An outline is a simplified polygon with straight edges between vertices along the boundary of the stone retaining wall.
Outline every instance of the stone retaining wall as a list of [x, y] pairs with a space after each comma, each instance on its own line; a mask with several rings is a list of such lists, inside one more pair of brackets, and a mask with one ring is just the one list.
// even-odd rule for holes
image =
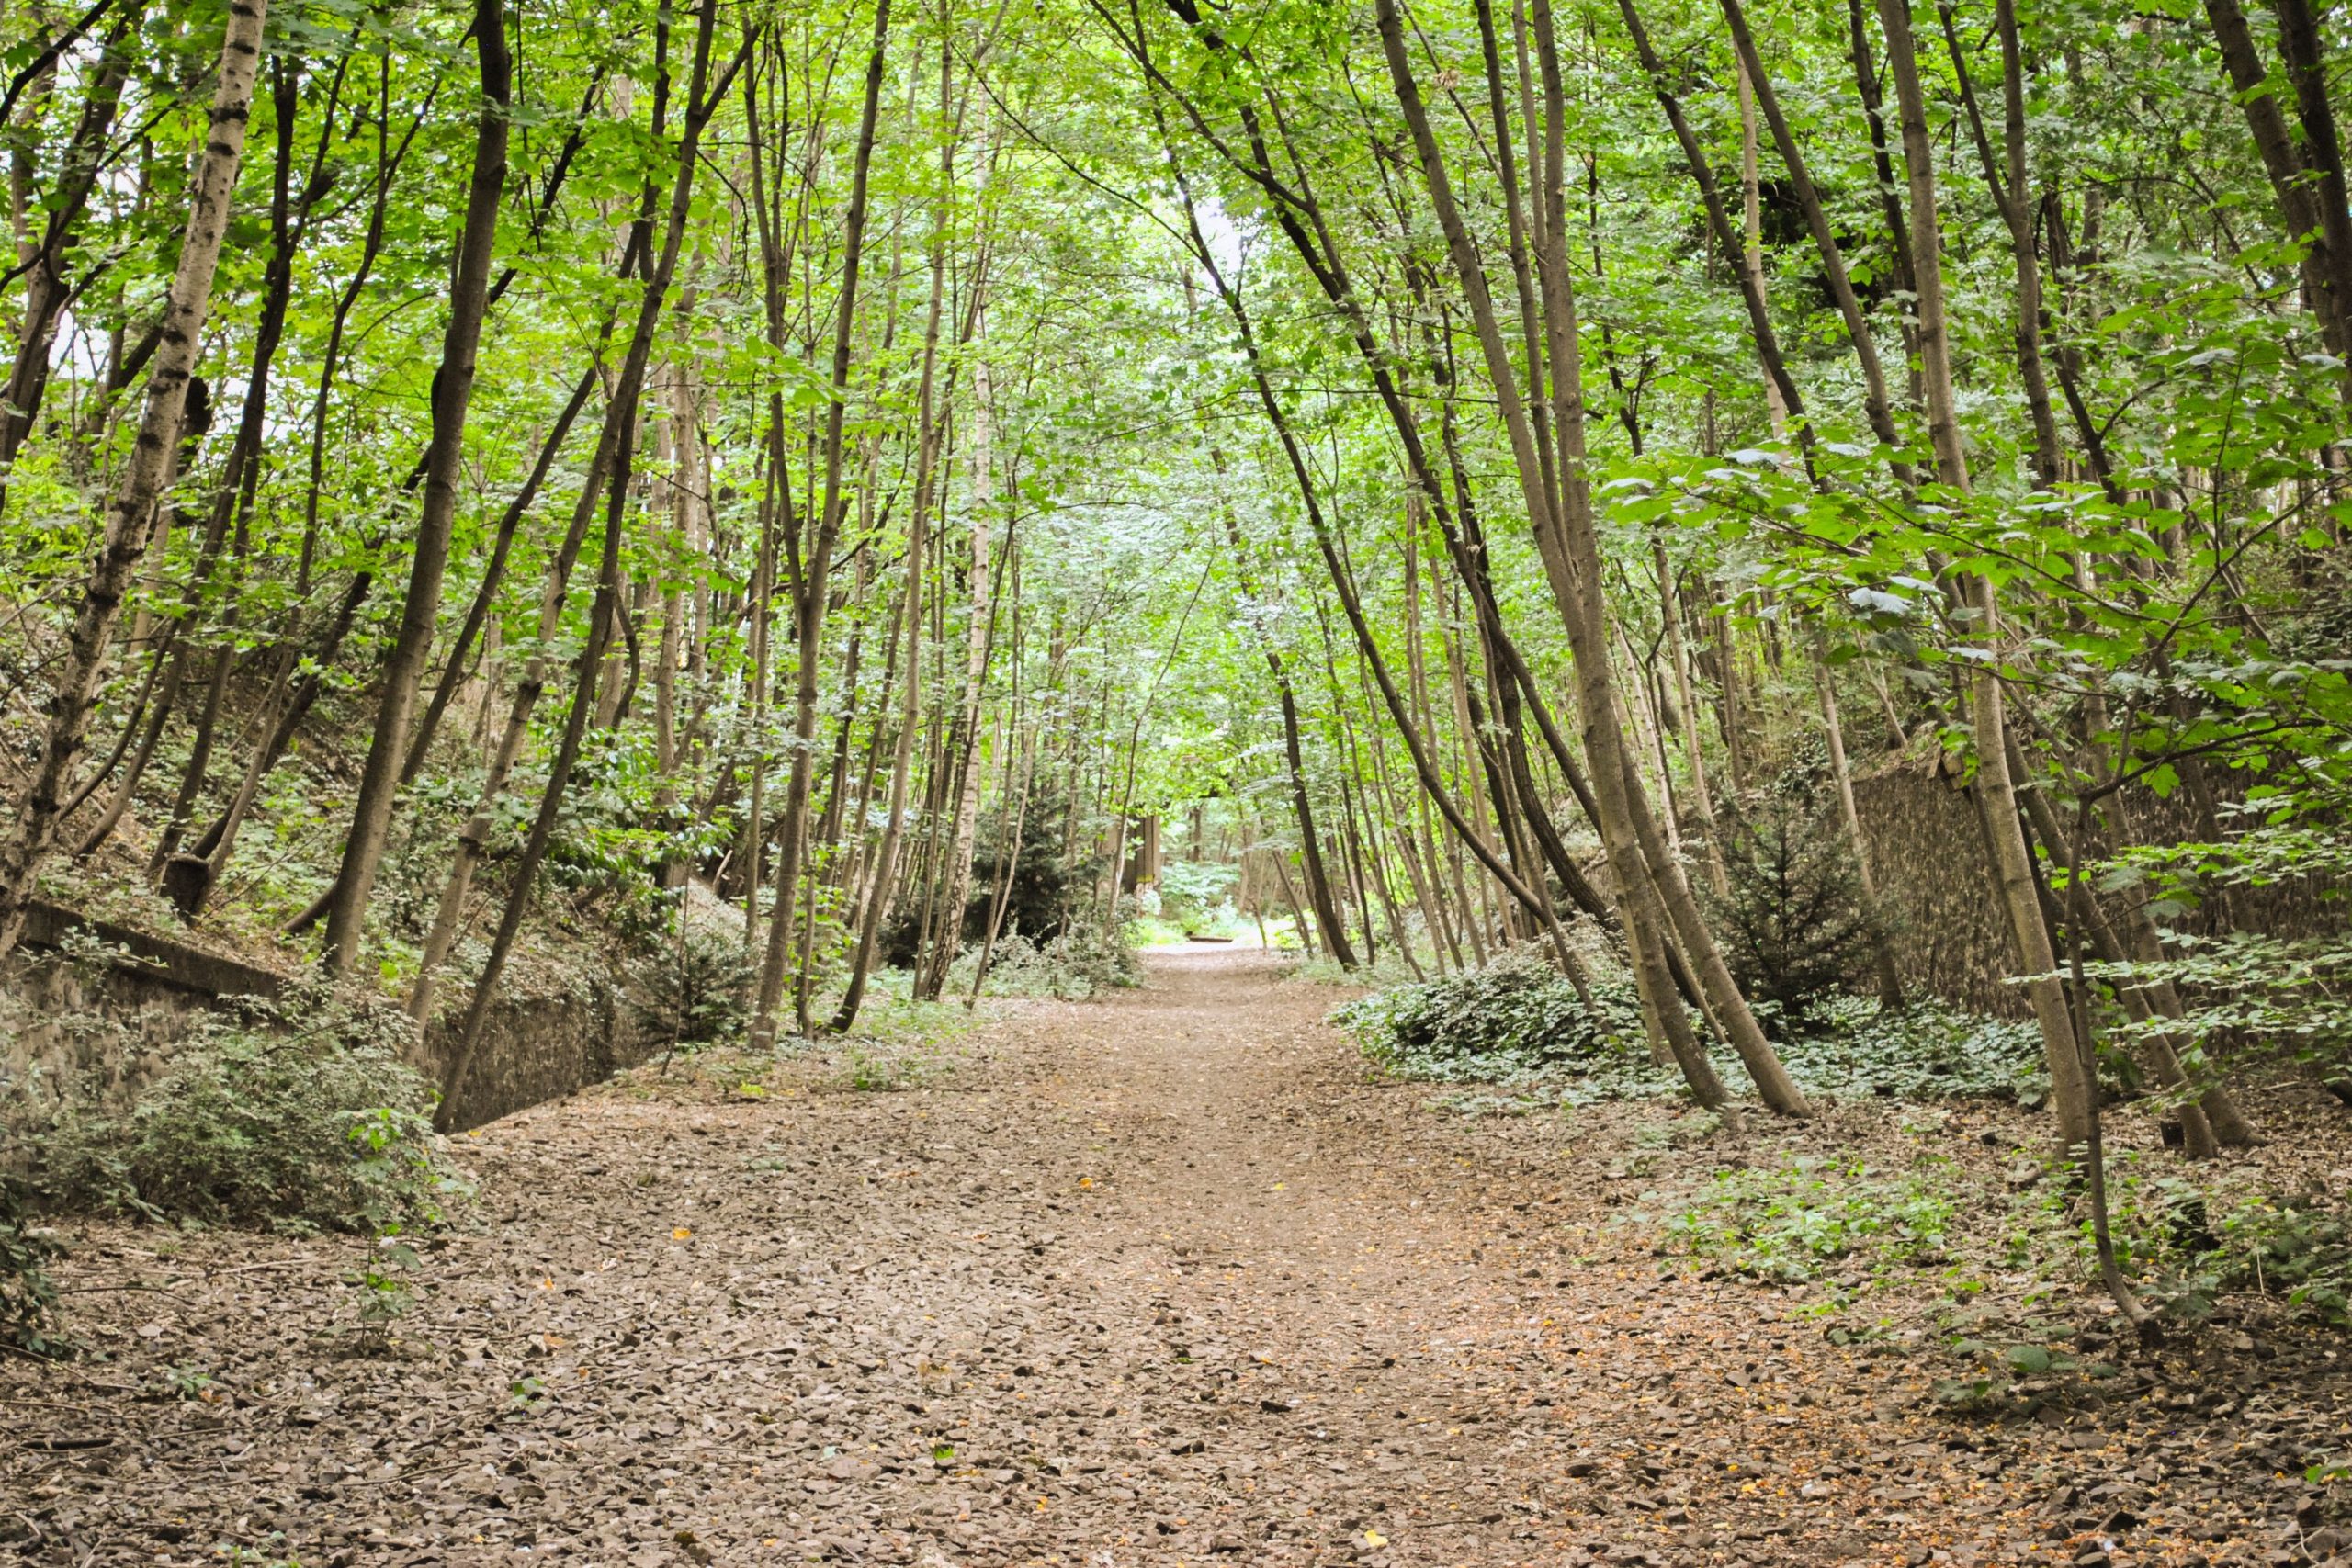
[[[23, 1133], [44, 1125], [67, 1099], [85, 1098], [109, 1109], [126, 1106], [167, 1066], [194, 1013], [237, 996], [276, 997], [288, 983], [288, 976], [154, 933], [89, 919], [54, 905], [35, 904], [18, 950], [0, 965], [0, 1162], [9, 1161]], [[476, 1126], [603, 1080], [648, 1055], [628, 1003], [611, 978], [600, 974], [552, 994], [509, 994], [493, 1008], [455, 1120], [459, 1129]], [[436, 1021], [412, 1058], [421, 1070], [437, 1078], [449, 1047], [447, 1021]]]

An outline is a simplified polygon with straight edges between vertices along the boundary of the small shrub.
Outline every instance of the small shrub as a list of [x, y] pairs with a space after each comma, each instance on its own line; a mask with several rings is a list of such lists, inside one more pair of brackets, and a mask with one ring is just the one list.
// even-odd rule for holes
[[1782, 1060], [1810, 1093], [1835, 1098], [1895, 1098], [1918, 1100], [1971, 1096], [2007, 1098], [2035, 1104], [2047, 1096], [2047, 1075], [2041, 1037], [2033, 1021], [1994, 1018], [1928, 1000], [1916, 1001], [1902, 1012], [1887, 1012], [1874, 998], [1838, 995], [1817, 1000], [1809, 1034], [1786, 1043]]
[[1229, 897], [1239, 879], [1238, 864], [1209, 862], [1169, 861], [1162, 865], [1158, 889], [1161, 901], [1161, 916], [1180, 926], [1186, 934], [1230, 934], [1240, 919]]
[[2138, 1190], [2118, 1223], [2119, 1240], [2133, 1269], [2149, 1280], [2148, 1295], [2168, 1315], [2192, 1322], [2210, 1316], [2223, 1294], [2248, 1292], [2281, 1297], [2301, 1314], [2336, 1327], [2352, 1326], [2352, 1214], [2312, 1197], [2281, 1197], [2226, 1178], [2206, 1187], [2177, 1178], [2164, 1178]]
[[896, 1092], [922, 1087], [942, 1074], [945, 1065], [925, 1055], [873, 1052], [853, 1043], [844, 1053], [841, 1075], [842, 1086], [859, 1092], [880, 1093]]
[[747, 1000], [757, 967], [740, 933], [711, 923], [684, 917], [684, 931], [665, 939], [634, 968], [635, 1011], [647, 1038], [667, 1044], [695, 1046], [738, 1037], [747, 1022]]
[[274, 1003], [247, 999], [198, 1020], [163, 1074], [119, 1116], [81, 1106], [70, 1108], [42, 1150], [47, 1195], [54, 1201], [155, 1218], [379, 1233], [392, 1226], [433, 1221], [454, 1184], [441, 1171], [429, 1119], [432, 1089], [396, 1053], [410, 1027], [405, 1016], [381, 1004], [306, 988]]
[[1860, 966], [1877, 931], [1876, 919], [1862, 892], [1852, 848], [1838, 825], [1800, 800], [1792, 788], [1776, 787], [1726, 811], [1724, 842], [1729, 896], [1716, 900], [1716, 931], [1735, 977], [1761, 1017], [1776, 1036], [1807, 1025], [1823, 999], [1843, 989]]
[[[1539, 948], [1507, 953], [1485, 969], [1381, 990], [1341, 1007], [1330, 1016], [1380, 1067], [1399, 1077], [1437, 1081], [1505, 1082], [1536, 1077], [1559, 1084], [1562, 1103], [1673, 1096], [1683, 1087], [1677, 1068], [1654, 1063], [1645, 1050], [1637, 998], [1623, 972], [1594, 964], [1599, 1021], [1589, 1018], [1572, 986], [1550, 967]], [[2048, 1094], [2039, 1036], [2032, 1022], [1993, 1019], [1927, 1002], [1891, 1015], [1871, 999], [1838, 994], [1818, 1001], [1813, 1030], [1783, 1043], [1781, 1058], [1807, 1093], [1831, 1099], [1996, 1097], [2034, 1104]], [[1744, 1083], [1744, 1070], [1726, 1046], [1715, 1040], [1711, 1050], [1719, 1072], [1729, 1084]]]
[[[988, 996], [1081, 999], [1110, 988], [1130, 987], [1141, 982], [1140, 964], [1127, 945], [1089, 940], [1082, 931], [1066, 931], [1039, 944], [1018, 931], [1001, 933], [992, 952], [983, 990]], [[966, 950], [951, 971], [945, 993], [954, 996], [968, 995], [979, 952], [977, 944]]]

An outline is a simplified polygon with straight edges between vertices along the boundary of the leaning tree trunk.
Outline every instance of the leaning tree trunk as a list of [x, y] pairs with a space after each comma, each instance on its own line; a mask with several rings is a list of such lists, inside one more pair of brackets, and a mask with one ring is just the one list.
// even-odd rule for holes
[[20, 937], [35, 878], [52, 848], [72, 770], [82, 751], [96, 692], [107, 663], [113, 629], [147, 541], [150, 522], [176, 440], [188, 384], [198, 355], [243, 151], [260, 58], [266, 0], [231, 0], [206, 137], [193, 179], [194, 196], [165, 308], [162, 341], [153, 361], [140, 430], [110, 499], [96, 558], [76, 607], [73, 628], [50, 702], [48, 724], [30, 780], [0, 847], [0, 956], [13, 950]]
[[[628, 444], [623, 440], [615, 444], [598, 585], [586, 641], [577, 658], [572, 696], [549, 776], [517, 863], [496, 932], [449, 1053], [435, 1123], [448, 1131], [474, 1061], [501, 976], [517, 935], [581, 750], [588, 718], [597, 706], [597, 676], [618, 619], [619, 560], [627, 505]], [[728, 85], [725, 78], [714, 88], [708, 82], [718, 0], [705, 0], [699, 10], [684, 120], [663, 245], [647, 277], [630, 356], [616, 387], [607, 429], [633, 432], [652, 334], [647, 323], [657, 321], [684, 238], [705, 127]], [[749, 35], [727, 74], [739, 68], [752, 43]]]
[[369, 898], [388, 839], [417, 694], [434, 637], [455, 514], [465, 427], [473, 386], [507, 164], [513, 73], [502, 0], [478, 0], [474, 28], [483, 102], [477, 127], [474, 160], [439, 368], [432, 385], [432, 435], [425, 459], [424, 491], [401, 618], [381, 677], [383, 687], [327, 922], [324, 958], [331, 974], [347, 976], [356, 965]]
[[[1560, 493], [1544, 493], [1530, 419], [1475, 246], [1458, 207], [1410, 62], [1396, 0], [1378, 0], [1377, 18], [1389, 75], [1414, 140], [1429, 195], [1475, 322], [1524, 488], [1549, 585], [1571, 643], [1594, 795], [1610, 863], [1629, 911], [1645, 902], [1663, 908], [1658, 937], [1669, 927], [1682, 943], [1710, 1003], [1768, 1106], [1787, 1115], [1808, 1114], [1807, 1101], [1777, 1057], [1724, 967], [1677, 866], [1666, 862], [1657, 829], [1632, 769], [1610, 667], [1598, 543], [1584, 479], [1583, 403], [1574, 302], [1566, 269], [1558, 120], [1562, 96], [1547, 6], [1539, 6], [1534, 30], [1542, 49], [1545, 96], [1554, 112], [1543, 177], [1544, 228], [1536, 250], [1552, 379], [1552, 414], [1560, 441]], [[1690, 1060], [1669, 1033], [1693, 1092], [1706, 1100], [1712, 1071], [1702, 1054]], [[1649, 981], [1658, 1022], [1675, 1001], [1657, 983], [1662, 961]]]

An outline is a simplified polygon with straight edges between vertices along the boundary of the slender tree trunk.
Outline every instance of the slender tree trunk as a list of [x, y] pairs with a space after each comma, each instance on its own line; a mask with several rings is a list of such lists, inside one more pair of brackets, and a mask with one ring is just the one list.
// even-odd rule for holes
[[[847, 1033], [857, 1019], [876, 956], [881, 927], [896, 888], [916, 739], [922, 718], [921, 696], [924, 621], [922, 588], [928, 549], [927, 531], [942, 436], [941, 421], [934, 413], [947, 265], [945, 227], [953, 186], [955, 147], [953, 137], [943, 140], [929, 259], [930, 276], [916, 411], [916, 467], [906, 559], [907, 581], [891, 639], [895, 646], [903, 632], [905, 668], [886, 824], [857, 921], [857, 935], [842, 998], [829, 1025], [832, 1033]], [[939, 106], [943, 124], [951, 123], [953, 52], [944, 39], [940, 52]]]
[[1996, 0], [1996, 25], [2003, 52], [2004, 146], [1997, 154], [1985, 126], [1951, 6], [1940, 6], [1942, 27], [1962, 104], [1991, 197], [2009, 233], [2016, 275], [2013, 344], [2034, 436], [2030, 460], [2037, 489], [2048, 491], [2057, 484], [2062, 455], [2041, 344], [2042, 314], [2041, 282], [2028, 178], [2022, 55], [2011, 0]]
[[[1236, 513], [1221, 484], [1217, 502], [1244, 605], [1243, 616], [1274, 685], [1283, 724], [1285, 783], [1299, 839], [1303, 874], [1306, 883], [1308, 901], [1326, 948], [1344, 969], [1354, 969], [1358, 962], [1340, 921], [1323, 860], [1305, 768], [1300, 720], [1292, 679], [1263, 617], [1266, 601], [1251, 570]], [[1222, 481], [1225, 471], [1224, 455], [1213, 446], [1209, 451], [1213, 469]]]
[[[1989, 580], [1979, 578], [1970, 587], [1977, 617], [1969, 637], [1996, 656], [1978, 660], [1970, 677], [1970, 706], [1976, 741], [1976, 785], [1987, 834], [1994, 884], [2023, 973], [2036, 977], [2026, 984], [2051, 1067], [2062, 1148], [2072, 1149], [2090, 1137], [2095, 1089], [2075, 1035], [2063, 987], [2055, 976], [2056, 958], [2039, 909], [2007, 753], [2005, 700], [1996, 664], [2000, 628], [1998, 595]], [[1876, 0], [1887, 39], [1907, 175], [1921, 360], [1929, 430], [1940, 482], [1957, 491], [1969, 489], [1969, 473], [1954, 408], [1932, 154], [1907, 0]]]
[[1727, 898], [1730, 891], [1723, 857], [1724, 849], [1706, 770], [1689, 652], [1684, 636], [1682, 609], [1674, 574], [1662, 544], [1653, 540], [1652, 554], [1659, 585], [1660, 609], [1679, 711], [1679, 737], [1691, 781], [1694, 804], [1706, 837], [1705, 866], [1717, 897]]
[[[2315, 254], [2327, 273], [2329, 290], [2340, 312], [2352, 312], [2352, 197], [2349, 194], [2319, 22], [2308, 0], [2272, 0], [2279, 26], [2279, 46], [2304, 137], [2302, 146], [2316, 188], [2321, 245]], [[2346, 368], [2346, 396], [2352, 399], [2352, 368]], [[2346, 339], [2352, 341], [2352, 318], [2343, 324]]]
[[[540, 491], [573, 425], [599, 379], [603, 349], [611, 326], [609, 318], [597, 344], [597, 360], [583, 374], [544, 439], [532, 469], [502, 514], [493, 535], [492, 551], [473, 600], [453, 642], [433, 695], [411, 741], [400, 777], [404, 786], [418, 777], [447, 707], [464, 681], [464, 671], [495, 605], [519, 526]], [[576, 555], [580, 543], [573, 541], [571, 553]]]
[[324, 962], [337, 977], [351, 975], [358, 962], [369, 897], [389, 836], [417, 691], [432, 648], [456, 507], [465, 427], [473, 386], [507, 164], [512, 73], [503, 0], [479, 0], [474, 28], [484, 105], [477, 127], [474, 164], [451, 296], [451, 310], [433, 391], [433, 435], [425, 458], [424, 497], [415, 536], [410, 579], [398, 629], [382, 674], [383, 689], [327, 923]]
[[1831, 765], [1837, 786], [1841, 818], [1854, 859], [1859, 883], [1871, 924], [1871, 944], [1881, 1007], [1883, 1011], [1902, 1011], [1906, 1004], [1890, 936], [1884, 927], [1869, 847], [1860, 824], [1844, 738], [1833, 672], [1816, 647], [1813, 662]]
[[836, 315], [825, 424], [823, 491], [811, 542], [795, 593], [797, 669], [793, 761], [787, 784], [772, 917], [752, 1011], [752, 1035], [755, 1044], [771, 1044], [775, 1037], [775, 1012], [782, 997], [794, 926], [793, 910], [806, 847], [819, 690], [821, 635], [827, 603], [830, 559], [840, 526], [847, 395], [867, 211], [869, 179], [887, 52], [890, 0], [876, 0], [873, 39], [865, 81], [864, 104], [854, 154], [852, 191], [842, 239], [842, 280]]
[[[460, 829], [432, 925], [426, 934], [406, 1009], [421, 1026], [430, 1021], [441, 969], [460, 935], [474, 878], [488, 851], [497, 807], [528, 737], [530, 722], [552, 672], [548, 647], [560, 629], [571, 579], [616, 453], [628, 435], [614, 423], [621, 400], [616, 389], [564, 536], [546, 570], [532, 650], [512, 696], [506, 721], [489, 755], [477, 803]], [[509, 516], [519, 516], [521, 507], [511, 507]], [[553, 436], [542, 457], [552, 454]]]
[[44, 193], [42, 231], [23, 265], [24, 287], [20, 343], [0, 397], [0, 505], [6, 505], [7, 474], [35, 423], [50, 374], [55, 336], [74, 291], [64, 272], [88, 198], [104, 171], [109, 138], [128, 79], [130, 58], [124, 43], [138, 13], [127, 7], [111, 30], [84, 96], [82, 107], [51, 188]]
[[[990, 590], [992, 578], [990, 511], [994, 507], [992, 373], [984, 356], [975, 360], [969, 428], [969, 548], [964, 682], [956, 724], [964, 737], [949, 795], [953, 803], [949, 842], [940, 908], [941, 930], [927, 968], [919, 977], [917, 994], [922, 1000], [936, 998], [962, 944], [965, 909], [967, 902], [981, 781], [980, 747], [983, 701], [991, 651], [995, 611]], [[984, 341], [984, 330], [975, 333], [975, 347]], [[975, 313], [984, 321], [985, 305]]]
[[999, 845], [1002, 862], [966, 1004], [967, 1010], [977, 1005], [989, 968], [1016, 877], [1023, 839], [1035, 760], [1033, 749], [1023, 731], [1023, 716], [1021, 685], [1023, 657], [1019, 572], [1017, 559], [1011, 573], [1014, 601], [1012, 660], [1012, 696], [1004, 739], [1008, 757], [1003, 793], [1012, 797], [1008, 835]]
[[[2094, 888], [2078, 902], [2069, 896], [2068, 919], [2079, 919], [2100, 962], [2112, 964], [2160, 962], [2164, 954], [2137, 884], [2126, 890], [2127, 918], [2132, 921], [2133, 942], [2128, 947], [2100, 908]], [[2180, 1105], [2186, 1151], [2195, 1157], [2212, 1157], [2221, 1145], [2245, 1146], [2256, 1141], [2252, 1128], [2226, 1085], [2217, 1078], [2193, 1100]], [[2028, 819], [2051, 856], [2059, 863], [2079, 865], [2081, 832], [2068, 832], [2043, 788], [2029, 787], [2018, 791]], [[2170, 981], [2159, 980], [2116, 987], [2127, 1012], [2140, 1023], [2182, 1017], [2184, 1009]], [[2183, 1033], [2166, 1031], [2145, 1036], [2149, 1064], [2157, 1080], [2167, 1089], [2178, 1089], [2190, 1082], [2180, 1052], [2195, 1043]], [[2023, 776], [2024, 753], [2012, 735], [2007, 754], [2013, 776]]]
[[[598, 675], [618, 616], [619, 566], [631, 450], [627, 441], [616, 441], [598, 582], [587, 638], [577, 658], [571, 699], [550, 774], [518, 860], [498, 928], [448, 1055], [435, 1123], [446, 1133], [453, 1123], [503, 970], [527, 908], [596, 704]], [[664, 243], [648, 278], [630, 355], [617, 380], [607, 430], [634, 431], [652, 333], [677, 261], [691, 204], [694, 172], [700, 159], [702, 130], [753, 44], [750, 35], [718, 85], [708, 82], [718, 0], [701, 0], [686, 109]]]
[[265, 22], [265, 0], [231, 0], [204, 148], [196, 164], [190, 212], [164, 310], [165, 326], [151, 368], [140, 431], [110, 498], [95, 563], [76, 606], [73, 627], [49, 705], [49, 720], [29, 784], [0, 843], [0, 957], [12, 951], [22, 934], [27, 900], [51, 851], [74, 764], [83, 750], [94, 699], [108, 661], [112, 633], [150, 533], [151, 516], [175, 445], [190, 379], [198, 355], [245, 138]]
[[[1852, 283], [1835, 231], [1755, 44], [1740, 0], [1719, 0], [1744, 68], [1743, 80], [1751, 85], [1815, 247], [1830, 293], [1846, 329], [1862, 378], [1865, 410], [1873, 435], [1889, 447], [1900, 449], [1901, 438], [1893, 419], [1891, 401], [1875, 341]], [[1897, 474], [1909, 483], [1909, 465], [1898, 462]]]

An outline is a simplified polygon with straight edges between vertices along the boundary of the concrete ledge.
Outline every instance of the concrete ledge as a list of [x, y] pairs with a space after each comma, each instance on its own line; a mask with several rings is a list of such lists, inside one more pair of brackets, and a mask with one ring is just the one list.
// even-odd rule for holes
[[288, 984], [288, 976], [168, 938], [87, 917], [58, 905], [37, 899], [29, 901], [22, 946], [54, 952], [73, 932], [85, 931], [120, 951], [111, 965], [120, 972], [171, 988], [207, 997], [254, 996], [275, 998]]

